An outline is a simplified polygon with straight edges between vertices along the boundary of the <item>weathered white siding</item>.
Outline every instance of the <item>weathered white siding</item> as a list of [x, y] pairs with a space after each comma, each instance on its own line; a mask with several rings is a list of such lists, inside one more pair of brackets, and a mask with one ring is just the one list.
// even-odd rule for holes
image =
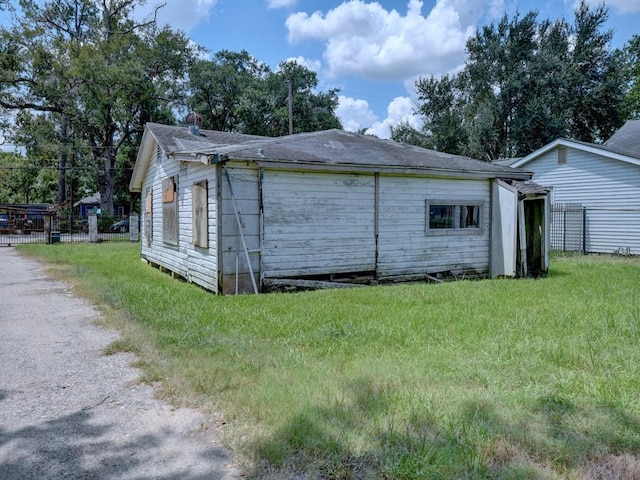
[[[223, 293], [236, 293], [236, 288], [239, 293], [253, 292], [253, 286], [244, 248], [238, 226], [238, 217], [242, 225], [242, 232], [247, 249], [257, 288], [260, 286], [260, 230], [259, 169], [253, 162], [237, 162], [229, 161], [223, 166], [220, 180], [221, 192], [221, 225], [219, 230], [222, 260], [221, 265], [222, 287]], [[234, 210], [234, 199], [237, 210]]]
[[306, 276], [371, 271], [375, 270], [375, 182], [373, 173], [364, 175], [318, 172], [308, 172], [265, 170], [262, 183], [264, 210], [263, 275], [269, 277]]
[[[186, 265], [188, 270], [187, 279], [214, 292], [218, 292], [218, 263], [217, 254], [218, 250], [217, 225], [217, 189], [218, 181], [216, 168], [195, 163], [186, 163], [186, 169], [182, 170], [179, 181], [180, 193], [179, 201], [180, 251], [186, 254]], [[193, 217], [192, 188], [195, 183], [207, 180], [207, 192], [208, 248], [194, 246], [193, 231]]]
[[[416, 276], [446, 272], [457, 274], [470, 271], [485, 273], [489, 270], [489, 241], [490, 237], [489, 220], [490, 182], [486, 180], [461, 180], [400, 176], [380, 176], [379, 209], [379, 229], [378, 274], [381, 279], [396, 276]], [[476, 231], [468, 229], [448, 229], [433, 233], [427, 233], [427, 200], [441, 202], [465, 202], [482, 204], [481, 222], [482, 227]]]
[[586, 250], [590, 252], [611, 253], [620, 248], [629, 248], [632, 254], [640, 254], [640, 166], [588, 152], [568, 147], [566, 164], [558, 164], [558, 150], [553, 149], [525, 164], [522, 168], [534, 172], [534, 181], [544, 186], [553, 187], [552, 201], [557, 204], [568, 203], [581, 205], [587, 207], [586, 230]]
[[517, 234], [518, 194], [517, 189], [499, 180], [492, 181], [491, 210], [491, 274], [495, 276], [516, 276], [517, 242]]
[[[263, 274], [268, 277], [333, 274], [376, 271], [380, 279], [399, 277], [416, 277], [443, 272], [458, 274], [468, 272], [488, 273], [489, 265], [490, 181], [461, 180], [379, 175], [376, 195], [376, 176], [350, 174], [265, 170], [263, 178], [264, 226], [263, 259]], [[481, 204], [481, 229], [457, 229], [427, 232], [427, 201]], [[376, 246], [376, 227], [378, 238]]]
[[[141, 195], [143, 205], [141, 223], [141, 256], [151, 263], [158, 265], [214, 292], [218, 291], [217, 270], [217, 184], [217, 177], [215, 168], [192, 162], [180, 162], [173, 159], [168, 159], [164, 153], [159, 153], [151, 163], [145, 178]], [[208, 248], [194, 247], [192, 235], [192, 184], [206, 179], [208, 183], [208, 232], [209, 244]], [[173, 176], [177, 178], [178, 232], [178, 245], [169, 245], [163, 241], [162, 180]], [[152, 243], [148, 245], [146, 227], [145, 199], [148, 186], [153, 189], [152, 205], [153, 227]]]

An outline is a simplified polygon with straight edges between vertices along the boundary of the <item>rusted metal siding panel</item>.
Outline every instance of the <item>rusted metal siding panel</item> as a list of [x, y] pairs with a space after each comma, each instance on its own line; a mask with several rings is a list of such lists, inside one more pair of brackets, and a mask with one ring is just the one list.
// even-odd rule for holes
[[263, 263], [265, 277], [276, 277], [338, 274], [348, 272], [371, 271], [375, 269], [375, 238], [374, 225], [375, 203], [375, 186], [374, 175], [341, 174], [337, 173], [265, 170], [263, 178], [264, 224]]
[[[489, 270], [490, 218], [490, 182], [486, 180], [461, 180], [400, 176], [380, 176], [379, 255], [378, 274], [381, 279], [392, 277], [415, 276], [445, 272], [460, 274], [467, 272], [485, 273]], [[467, 229], [448, 229], [435, 235], [427, 234], [427, 219], [426, 202], [431, 200], [441, 202], [482, 204], [481, 228], [473, 232]]]

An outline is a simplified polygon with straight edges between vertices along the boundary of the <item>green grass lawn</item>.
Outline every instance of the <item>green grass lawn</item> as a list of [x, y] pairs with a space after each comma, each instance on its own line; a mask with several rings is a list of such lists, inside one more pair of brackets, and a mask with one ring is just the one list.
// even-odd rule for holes
[[549, 276], [535, 280], [495, 280], [385, 286], [295, 293], [221, 297], [172, 278], [139, 261], [138, 244], [25, 246], [19, 251], [51, 262], [57, 275], [76, 283], [78, 290], [96, 302], [124, 335], [108, 351], [128, 350], [137, 352], [145, 381], [158, 382], [162, 392], [175, 402], [197, 406], [217, 413], [218, 424], [224, 424], [224, 439], [251, 476], [279, 478], [304, 472], [311, 478], [460, 479], [559, 479], [632, 478], [640, 473], [640, 260], [590, 256], [554, 258]]

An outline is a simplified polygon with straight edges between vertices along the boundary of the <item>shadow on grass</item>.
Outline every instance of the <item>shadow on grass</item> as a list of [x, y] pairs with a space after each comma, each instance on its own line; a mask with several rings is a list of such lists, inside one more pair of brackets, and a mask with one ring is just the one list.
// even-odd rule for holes
[[[176, 464], [173, 458], [167, 460], [152, 452], [171, 441], [171, 432], [135, 436], [131, 435], [129, 440], [114, 442], [107, 437], [116, 424], [97, 424], [90, 411], [81, 410], [66, 416], [15, 430], [9, 430], [0, 426], [0, 478], [4, 480], [17, 480], [36, 479], [40, 480], [67, 479], [104, 479], [111, 478], [145, 480], [201, 480], [224, 477], [222, 472], [192, 473], [193, 465]], [[216, 458], [223, 459], [224, 453], [211, 448], [204, 449], [199, 453], [202, 463], [209, 463]]]
[[494, 405], [486, 401], [469, 401], [447, 418], [434, 407], [416, 404], [407, 420], [395, 423], [392, 419], [397, 406], [392, 389], [377, 387], [374, 381], [360, 381], [352, 384], [347, 399], [330, 405], [315, 406], [295, 415], [287, 425], [252, 446], [259, 465], [252, 475], [259, 478], [266, 471], [275, 472], [283, 477], [305, 474], [312, 478], [352, 479], [369, 478], [398, 479], [525, 479], [538, 480], [560, 477], [570, 471], [579, 479], [640, 479], [640, 420], [613, 406], [600, 406], [596, 412], [587, 411], [561, 396], [551, 395], [535, 400], [526, 418], [508, 421], [501, 417]]

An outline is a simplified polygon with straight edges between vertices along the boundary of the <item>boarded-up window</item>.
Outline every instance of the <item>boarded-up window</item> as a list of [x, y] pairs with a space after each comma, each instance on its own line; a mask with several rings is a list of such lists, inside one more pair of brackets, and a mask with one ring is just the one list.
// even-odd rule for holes
[[208, 188], [207, 181], [202, 181], [194, 184], [192, 188], [193, 216], [193, 245], [204, 248], [208, 248]]
[[153, 239], [153, 201], [152, 203], [153, 196], [153, 192], [151, 188], [148, 188], [146, 193], [145, 200], [144, 215], [145, 235], [147, 242], [147, 246], [150, 247]]
[[178, 226], [177, 195], [175, 177], [168, 177], [162, 181], [162, 199], [163, 221], [163, 242], [170, 245], [178, 245]]

